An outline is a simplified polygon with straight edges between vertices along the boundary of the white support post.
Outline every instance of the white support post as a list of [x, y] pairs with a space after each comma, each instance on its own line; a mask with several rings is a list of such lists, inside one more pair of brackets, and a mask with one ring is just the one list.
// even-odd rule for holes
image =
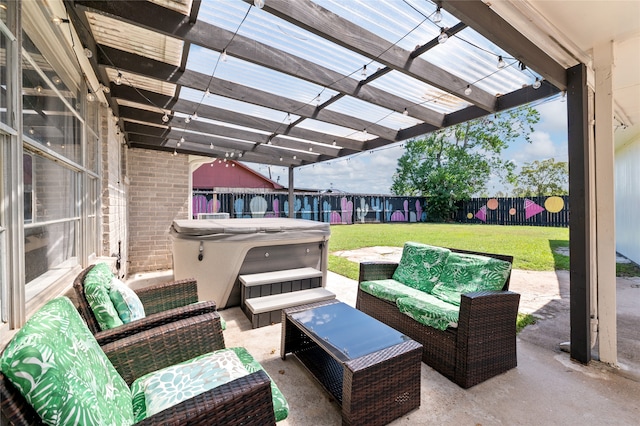
[[609, 42], [594, 47], [595, 91], [595, 161], [596, 247], [598, 311], [598, 329], [599, 357], [601, 361], [613, 365], [617, 364], [616, 309], [616, 257], [615, 234], [614, 156], [613, 119], [613, 74], [614, 60], [613, 43]]

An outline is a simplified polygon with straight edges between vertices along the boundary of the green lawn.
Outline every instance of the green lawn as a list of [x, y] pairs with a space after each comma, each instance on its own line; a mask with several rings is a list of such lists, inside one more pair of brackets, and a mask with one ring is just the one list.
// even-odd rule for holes
[[[540, 271], [569, 270], [569, 257], [553, 252], [557, 247], [569, 247], [569, 228], [561, 228], [530, 226], [514, 226], [454, 224], [414, 223], [412, 224], [375, 224], [331, 225], [330, 252], [376, 246], [391, 246], [402, 247], [405, 241], [413, 241], [440, 246], [484, 252], [506, 254], [514, 256], [513, 268], [518, 269]], [[354, 279], [358, 277], [358, 265], [341, 257], [329, 255], [329, 270]], [[618, 264], [618, 276], [640, 276], [640, 269], [635, 265]]]

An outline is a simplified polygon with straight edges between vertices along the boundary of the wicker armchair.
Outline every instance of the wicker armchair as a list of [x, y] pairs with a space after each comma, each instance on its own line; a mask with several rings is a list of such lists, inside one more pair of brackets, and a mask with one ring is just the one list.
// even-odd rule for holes
[[[400, 312], [395, 303], [383, 300], [365, 292], [358, 286], [356, 307], [360, 310], [403, 333], [423, 345], [422, 361], [463, 388], [468, 388], [517, 366], [516, 345], [516, 321], [520, 295], [516, 293], [508, 291], [510, 276], [506, 281], [502, 291], [487, 291], [464, 294], [461, 299], [457, 328], [450, 327], [442, 331], [422, 324]], [[392, 278], [398, 264], [389, 262], [365, 262], [360, 264], [359, 282]], [[510, 256], [451, 249], [452, 252], [475, 254], [497, 258], [512, 263], [514, 257]]]
[[77, 307], [80, 314], [93, 334], [101, 345], [147, 330], [182, 319], [216, 311], [216, 303], [212, 301], [198, 303], [197, 282], [192, 279], [187, 279], [154, 285], [135, 291], [144, 306], [146, 317], [112, 329], [102, 331], [85, 296], [84, 287], [84, 281], [87, 274], [93, 267], [93, 265], [84, 269], [75, 279], [73, 285], [75, 291]]
[[[128, 385], [146, 373], [170, 366], [202, 354], [225, 347], [218, 313], [214, 312], [177, 321], [112, 342], [102, 347], [109, 359]], [[262, 370], [250, 374], [215, 388], [151, 416], [135, 424], [140, 425], [266, 425], [275, 423], [269, 376]], [[0, 406], [3, 424], [16, 425], [43, 425], [40, 417], [22, 395], [4, 375], [0, 372]]]

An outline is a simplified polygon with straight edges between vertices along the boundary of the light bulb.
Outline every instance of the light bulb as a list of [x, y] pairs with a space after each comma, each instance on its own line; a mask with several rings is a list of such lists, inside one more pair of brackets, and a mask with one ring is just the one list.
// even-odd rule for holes
[[122, 75], [119, 71], [115, 80], [115, 84], [117, 85], [121, 85], [122, 83]]
[[227, 152], [225, 152], [225, 157], [229, 157], [229, 153]]
[[61, 78], [59, 76], [55, 75], [52, 78], [52, 82], [57, 85], [59, 85], [61, 82]]
[[197, 112], [194, 112], [193, 117], [192, 115], [193, 120], [197, 120], [199, 118]]
[[165, 124], [166, 123], [169, 121], [169, 117], [167, 113], [165, 112], [162, 118], [162, 120]]
[[93, 56], [93, 52], [88, 48], [84, 48], [84, 53], [87, 58], [92, 58]]
[[225, 166], [227, 169], [229, 166], [228, 162]]
[[223, 62], [227, 62], [227, 54], [226, 49], [223, 49], [223, 50], [220, 56], [220, 60]]
[[279, 161], [283, 161], [283, 157], [281, 157], [280, 156]]
[[98, 89], [99, 90], [106, 94], [109, 94], [110, 92], [110, 88], [101, 84], [100, 85]]
[[87, 99], [90, 103], [91, 102], [95, 101], [96, 98], [94, 94], [90, 91], [89, 91], [87, 95]]
[[49, 141], [47, 141], [46, 144], [49, 148], [51, 146], [51, 142]]
[[536, 79], [532, 86], [535, 89], [539, 89], [541, 86], [541, 81], [536, 76]]
[[230, 157], [234, 157], [235, 153], [233, 152], [231, 152], [230, 155]]
[[[405, 116], [408, 116], [408, 112], [407, 108], [405, 108], [402, 114]], [[334, 140], [334, 144], [335, 146], [335, 142]]]
[[314, 150], [313, 149], [312, 147], [309, 147], [309, 150], [310, 152]]
[[191, 119], [191, 116], [187, 116], [185, 119], [185, 123], [190, 123]]
[[317, 107], [318, 106], [319, 106], [321, 102], [321, 96], [319, 93], [316, 98]]
[[184, 137], [181, 137], [179, 141], [178, 140], [177, 145], [179, 148], [184, 141]]
[[363, 128], [363, 133], [366, 134], [368, 133], [366, 127], [364, 130]]
[[43, 89], [43, 87], [39, 85], [38, 84], [35, 88], [36, 92], [38, 93], [42, 93]]
[[173, 155], [176, 156], [177, 156], [177, 150], [174, 149]]
[[32, 127], [30, 128], [29, 129], [29, 134], [33, 135], [35, 132], [35, 131]]
[[361, 73], [362, 79], [366, 79], [367, 77], [367, 68], [366, 64], [365, 64], [362, 69]]
[[444, 28], [441, 28], [441, 32], [439, 36], [438, 37], [438, 42], [439, 44], [443, 44], [448, 40], [448, 36], [446, 33]]
[[241, 151], [238, 155], [239, 158], [241, 158], [243, 154]]
[[214, 147], [213, 143], [210, 143], [210, 149], [214, 149]]
[[265, 4], [265, 0], [254, 0], [254, 6], [260, 9], [262, 9], [263, 8]]
[[504, 61], [502, 56], [499, 56], [498, 58], [498, 62], [497, 67], [500, 69], [504, 68], [506, 65], [505, 61]]
[[436, 11], [433, 17], [433, 22], [437, 24], [438, 23], [442, 21], [442, 19], [441, 6], [438, 6]]
[[471, 89], [470, 85], [467, 85], [467, 86], [464, 91], [464, 94], [468, 96], [472, 93], [472, 89]]
[[291, 120], [292, 121], [290, 113], [287, 113], [287, 115], [286, 119], [289, 124], [291, 124]]
[[334, 140], [332, 143], [333, 146], [336, 146], [337, 142]]
[[296, 154], [295, 156], [294, 154], [293, 159], [296, 160], [297, 158]]
[[53, 19], [52, 17], [52, 22], [56, 24], [57, 25], [61, 25], [65, 20], [65, 19], [58, 17], [54, 17]]
[[205, 92], [205, 97], [209, 97], [211, 94], [208, 88], [207, 88]]
[[234, 167], [235, 167], [235, 163], [232, 163], [231, 166]]

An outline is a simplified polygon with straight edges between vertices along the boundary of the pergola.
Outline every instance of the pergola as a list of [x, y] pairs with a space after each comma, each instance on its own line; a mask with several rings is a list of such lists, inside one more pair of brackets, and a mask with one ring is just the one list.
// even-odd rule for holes
[[578, 57], [564, 62], [547, 53], [547, 47], [533, 42], [492, 9], [490, 2], [406, 0], [382, 1], [350, 0], [248, 0], [226, 1], [170, 0], [134, 1], [64, 0], [69, 18], [96, 76], [89, 76], [91, 91], [112, 108], [129, 147], [159, 150], [289, 167], [291, 189], [294, 167], [327, 161], [411, 139], [433, 131], [562, 93], [568, 100], [571, 213], [571, 357], [582, 362], [590, 361], [590, 294], [592, 275], [590, 260], [593, 250], [590, 210], [589, 125], [587, 67]]

